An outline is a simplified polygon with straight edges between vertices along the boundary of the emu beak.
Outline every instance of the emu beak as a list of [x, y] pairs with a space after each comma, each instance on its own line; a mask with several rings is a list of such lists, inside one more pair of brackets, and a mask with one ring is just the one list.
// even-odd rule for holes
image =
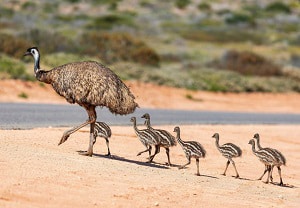
[[31, 55], [31, 53], [27, 51], [26, 52], [23, 56]]

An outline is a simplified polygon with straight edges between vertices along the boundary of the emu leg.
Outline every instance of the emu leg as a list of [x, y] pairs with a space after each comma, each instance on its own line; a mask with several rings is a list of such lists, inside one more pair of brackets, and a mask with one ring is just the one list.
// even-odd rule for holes
[[273, 182], [273, 178], [272, 175], [274, 166], [272, 166], [271, 169], [270, 177], [270, 181]]
[[150, 155], [149, 161], [146, 162], [148, 163], [152, 162], [156, 154], [157, 154], [160, 152], [160, 148], [159, 145], [155, 145], [155, 152], [151, 157]]
[[268, 184], [269, 183], [269, 179], [271, 170], [271, 166], [268, 166], [267, 171], [268, 171], [268, 175], [267, 179], [264, 183]]
[[150, 146], [148, 146], [147, 149], [138, 153], [137, 156], [140, 156], [142, 153], [149, 152], [149, 159], [151, 155], [151, 151], [152, 147]]
[[197, 170], [197, 174], [195, 175], [200, 176], [199, 167], [199, 158], [196, 159]]
[[170, 166], [172, 166], [171, 162], [170, 162], [169, 149], [168, 147], [164, 148], [166, 149], [166, 153], [167, 155], [168, 161], [167, 165]]
[[111, 156], [111, 155], [109, 147], [109, 142], [108, 138], [105, 138], [108, 151], [107, 155], [105, 156]]
[[188, 162], [185, 164], [177, 168], [179, 169], [183, 169], [184, 168], [191, 163], [191, 159], [192, 158], [188, 157]]
[[280, 184], [278, 185], [283, 186], [283, 183], [281, 174], [281, 170], [280, 166], [277, 166], [279, 175], [280, 177]]
[[234, 167], [236, 174], [235, 178], [239, 178], [239, 175], [235, 165], [235, 163], [231, 158], [230, 162], [231, 161]]
[[87, 151], [86, 152], [82, 152], [78, 154], [85, 156], [90, 156], [90, 158], [93, 154], [93, 150], [94, 138], [94, 131], [95, 123], [96, 122], [90, 124], [90, 136], [89, 147]]
[[58, 145], [60, 145], [66, 141], [70, 135], [74, 133], [85, 126], [89, 124], [95, 123], [96, 122], [97, 114], [96, 116], [95, 106], [83, 106], [86, 110], [89, 116], [89, 120], [75, 127], [64, 132], [64, 133]]
[[265, 169], [262, 175], [261, 174], [261, 178], [260, 176], [257, 180], [261, 180], [265, 174], [268, 170], [268, 166], [266, 165], [265, 164]]
[[227, 169], [230, 163], [230, 160], [228, 160], [226, 164], [226, 166], [223, 174], [221, 175], [224, 175], [225, 177]]

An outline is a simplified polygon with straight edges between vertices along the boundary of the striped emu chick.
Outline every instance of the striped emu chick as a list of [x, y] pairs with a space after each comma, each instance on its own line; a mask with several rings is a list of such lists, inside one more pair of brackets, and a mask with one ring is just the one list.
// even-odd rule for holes
[[147, 129], [151, 130], [158, 134], [161, 138], [160, 147], [162, 147], [166, 149], [166, 153], [167, 155], [168, 161], [167, 165], [171, 166], [170, 158], [169, 153], [169, 147], [176, 146], [177, 143], [176, 142], [175, 137], [170, 134], [170, 133], [165, 130], [157, 129], [152, 128], [150, 121], [150, 115], [147, 113], [143, 115], [142, 118], [145, 118], [145, 124], [147, 127]]
[[[258, 150], [266, 149], [268, 151], [272, 151], [276, 157], [276, 158], [278, 162], [275, 166], [277, 166], [278, 171], [280, 178], [280, 183], [279, 185], [283, 186], [283, 183], [281, 174], [281, 170], [280, 166], [282, 165], [286, 165], [286, 160], [282, 153], [279, 151], [275, 149], [269, 148], [262, 148], [260, 144], [260, 137], [258, 133], [256, 133], [253, 138], [255, 138], [257, 140], [257, 144]], [[273, 179], [272, 174], [274, 166], [272, 166], [271, 168], [270, 179], [272, 183], [273, 181]], [[267, 171], [267, 166], [265, 166], [265, 170], [261, 177], [257, 180], [261, 180]]]
[[196, 159], [197, 171], [197, 175], [200, 176], [199, 167], [199, 158], [205, 158], [206, 152], [204, 148], [203, 148], [201, 144], [195, 141], [183, 141], [180, 136], [180, 129], [178, 126], [174, 128], [174, 132], [178, 133], [177, 134], [176, 138], [178, 142], [181, 146], [188, 160], [188, 162], [184, 165], [180, 166], [179, 169], [181, 169], [185, 167], [191, 163], [191, 158], [195, 158]]
[[253, 139], [251, 139], [248, 144], [251, 144], [252, 146], [252, 150], [253, 152], [258, 158], [265, 166], [268, 172], [268, 176], [266, 181], [264, 182], [267, 183], [269, 182], [269, 180], [271, 170], [271, 168], [273, 165], [278, 163], [278, 162], [274, 153], [274, 152], [269, 149], [265, 149], [257, 150], [256, 152], [255, 147], [255, 140]]
[[106, 156], [111, 156], [110, 150], [109, 147], [109, 139], [111, 136], [111, 130], [110, 128], [106, 123], [102, 122], [96, 122], [95, 125], [94, 133], [94, 137], [93, 146], [96, 142], [96, 138], [98, 137], [102, 137], [106, 140], [106, 144], [107, 146], [108, 152]]
[[231, 162], [234, 167], [236, 174], [236, 178], [239, 178], [239, 175], [235, 165], [235, 163], [232, 158], [239, 157], [242, 155], [242, 151], [239, 147], [234, 144], [230, 143], [223, 144], [221, 147], [219, 144], [219, 134], [217, 133], [215, 133], [212, 137], [216, 139], [216, 143], [215, 141], [216, 146], [219, 151], [224, 157], [228, 159], [228, 161], [227, 161], [224, 173], [221, 175], [226, 175], [226, 172], [228, 167], [230, 163]]
[[[148, 129], [144, 129], [140, 130], [137, 128], [136, 121], [136, 117], [132, 117], [130, 121], [133, 122], [133, 127], [135, 132], [137, 136], [141, 142], [146, 148], [146, 150], [140, 152], [136, 155], [138, 156], [145, 152], [149, 151], [149, 161], [146, 162], [152, 162], [153, 159], [155, 155], [159, 152], [159, 148], [160, 140], [158, 135], [153, 131]], [[154, 155], [151, 156], [151, 152], [152, 146], [155, 146], [155, 151]]]

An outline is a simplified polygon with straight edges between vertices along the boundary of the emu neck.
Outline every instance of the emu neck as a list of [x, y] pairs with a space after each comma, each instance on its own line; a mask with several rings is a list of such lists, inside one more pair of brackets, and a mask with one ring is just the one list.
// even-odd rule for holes
[[215, 144], [218, 149], [220, 149], [219, 141], [219, 137], [216, 137]]
[[150, 119], [146, 119], [145, 122], [146, 127], [149, 129], [153, 129], [151, 126]]
[[256, 153], [255, 147], [255, 143], [250, 144], [252, 145], [252, 149], [253, 153]]
[[45, 71], [40, 69], [40, 56], [38, 53], [37, 55], [32, 57], [34, 57], [34, 70], [35, 76], [37, 79], [38, 80], [45, 83], [49, 84], [51, 83], [50, 74], [52, 74], [48, 71]]
[[177, 133], [176, 138], [178, 142], [181, 146], [184, 144], [183, 140], [181, 140], [180, 136], [180, 132], [178, 129]]
[[133, 127], [136, 133], [140, 132], [139, 131], [136, 124], [136, 121], [134, 119], [133, 123]]
[[261, 146], [260, 143], [260, 138], [258, 136], [257, 141], [257, 146], [259, 150], [263, 148]]
[[51, 82], [51, 78], [50, 74], [51, 76], [51, 71], [38, 70], [35, 74], [35, 76], [37, 79], [38, 80], [45, 83], [49, 84], [53, 83]]

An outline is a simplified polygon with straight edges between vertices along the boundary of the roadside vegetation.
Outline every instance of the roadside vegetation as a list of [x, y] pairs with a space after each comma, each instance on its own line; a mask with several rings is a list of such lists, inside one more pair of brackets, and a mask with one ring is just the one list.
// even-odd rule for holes
[[228, 0], [201, 1], [191, 0], [162, 1], [154, 0], [133, 1], [129, 0], [70, 0], [62, 2], [58, 0], [48, 1], [44, 0], [36, 1], [25, 0], [19, 1], [0, 2], [0, 79], [13, 79], [34, 80], [31, 58], [23, 58], [24, 51], [31, 46], [38, 46], [42, 54], [41, 66], [46, 69], [73, 61], [96, 60], [111, 67], [122, 79], [140, 81], [196, 90], [204, 90], [222, 92], [300, 92], [300, 11], [300, 2], [291, 0], [275, 1], [263, 0], [256, 4], [250, 1], [240, 1], [234, 5]]

